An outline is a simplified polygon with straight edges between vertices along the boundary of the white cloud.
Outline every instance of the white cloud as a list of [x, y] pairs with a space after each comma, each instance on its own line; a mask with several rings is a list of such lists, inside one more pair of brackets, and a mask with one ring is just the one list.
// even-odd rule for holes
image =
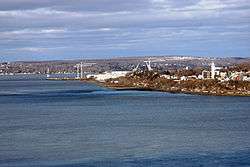
[[68, 11], [58, 10], [51, 8], [36, 8], [38, 9], [28, 10], [14, 10], [4, 11], [0, 11], [0, 17], [6, 17], [25, 18], [37, 18], [46, 17], [46, 19], [50, 19], [51, 17], [64, 18], [80, 18], [99, 17], [107, 16], [120, 15], [124, 15], [132, 13], [130, 11], [126, 11], [108, 12], [96, 12], [72, 11]]
[[43, 52], [47, 52], [51, 51], [58, 50], [66, 49], [68, 47], [20, 47], [22, 48], [18, 48], [10, 49], [10, 51], [14, 51], [27, 52], [40, 52], [38, 53]]
[[67, 17], [82, 17], [82, 14], [77, 12], [73, 12], [63, 11], [56, 10], [49, 8], [37, 8], [39, 9], [27, 10], [14, 10], [4, 11], [0, 11], [0, 17], [19, 17], [30, 18], [42, 16], [53, 17], [57, 16], [60, 17], [60, 16]]
[[34, 38], [38, 35], [40, 36], [42, 35], [48, 37], [52, 35], [54, 35], [58, 34], [59, 35], [68, 32], [68, 30], [66, 29], [61, 28], [59, 29], [25, 29], [10, 31], [6, 31], [0, 32], [0, 38], [5, 39], [18, 39], [30, 37], [28, 38]]
[[[110, 5], [100, 0], [82, 0], [69, 2], [69, 1], [52, 2], [47, 0], [45, 4], [41, 1], [31, 0], [27, 0], [26, 5], [13, 5], [8, 8], [10, 3], [5, 5], [6, 9], [1, 6], [2, 1], [0, 0], [0, 49], [17, 48], [16, 53], [23, 52], [54, 53], [55, 50], [64, 54], [81, 53], [85, 50], [90, 51], [110, 49], [119, 50], [119, 49], [134, 48], [135, 50], [146, 49], [151, 49], [148, 46], [164, 45], [173, 42], [173, 44], [194, 43], [205, 43], [209, 40], [220, 40], [229, 39], [228, 45], [235, 41], [249, 40], [250, 0], [135, 0], [112, 0], [104, 1], [112, 4]], [[67, 46], [67, 49], [58, 48], [58, 49], [48, 48], [51, 46]], [[19, 0], [14, 0], [17, 4]]]
[[202, 0], [200, 1], [195, 5], [186, 7], [185, 8], [185, 9], [192, 10], [212, 10], [225, 8], [226, 6], [222, 1], [218, 0]]
[[38, 47], [40, 48], [36, 47], [23, 47], [25, 48], [21, 48], [15, 49], [19, 51], [23, 51], [36, 52], [41, 52], [47, 50], [47, 48], [42, 48]]
[[16, 35], [29, 34], [45, 34], [58, 33], [62, 33], [67, 32], [67, 29], [24, 29], [20, 30], [10, 31], [2, 32], [2, 34], [6, 34], [10, 35], [12, 34]]
[[178, 7], [174, 10], [181, 10], [179, 11], [188, 10], [192, 11], [207, 10], [220, 10], [222, 11], [227, 9], [234, 10], [241, 10], [240, 7], [249, 7], [250, 5], [250, 4], [249, 0], [201, 0], [196, 3], [191, 5], [190, 5], [182, 7]]

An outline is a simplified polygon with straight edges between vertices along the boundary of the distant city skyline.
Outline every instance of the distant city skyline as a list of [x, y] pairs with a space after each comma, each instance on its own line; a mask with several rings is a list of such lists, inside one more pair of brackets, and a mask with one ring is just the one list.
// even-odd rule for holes
[[151, 56], [166, 55], [224, 57], [250, 57], [250, 0], [142, 0], [45, 0], [8, 0], [0, 2], [0, 61], [39, 60], [49, 60], [105, 58], [135, 56]]

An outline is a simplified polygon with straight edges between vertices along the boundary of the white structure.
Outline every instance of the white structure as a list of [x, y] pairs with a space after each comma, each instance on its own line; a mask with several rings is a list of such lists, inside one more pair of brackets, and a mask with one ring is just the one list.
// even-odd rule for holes
[[187, 80], [187, 77], [186, 76], [182, 76], [181, 75], [180, 80], [183, 81]]
[[80, 78], [83, 78], [83, 63], [81, 61], [80, 66]]
[[220, 80], [226, 80], [227, 78], [227, 73], [225, 72], [220, 72]]
[[132, 70], [132, 72], [136, 72], [138, 70], [140, 63], [138, 63], [136, 67]]
[[250, 77], [246, 76], [244, 76], [243, 79], [243, 81], [250, 81]]
[[[146, 65], [146, 67], [148, 71], [152, 71], [153, 70], [151, 66], [151, 62], [153, 62], [149, 59], [151, 58], [147, 59], [149, 60], [143, 61]], [[139, 62], [136, 67], [131, 71], [134, 72], [138, 71], [139, 68], [141, 64]]]
[[161, 78], [170, 79], [171, 79], [171, 76], [169, 75], [164, 74], [160, 76]]
[[86, 77], [89, 78], [94, 78], [98, 81], [103, 82], [108, 79], [112, 79], [121, 77], [125, 76], [129, 73], [131, 73], [131, 71], [110, 71], [112, 72], [107, 72], [100, 74], [87, 75]]
[[80, 62], [80, 64], [76, 64], [76, 66], [75, 66], [77, 69], [77, 76], [76, 77], [77, 79], [84, 78], [84, 72], [83, 67], [88, 67], [93, 65], [97, 63], [88, 63], [84, 62], [86, 63]]
[[77, 71], [77, 75], [76, 78], [79, 79], [80, 79], [80, 65], [78, 64], [76, 64]]
[[144, 61], [146, 64], [148, 71], [152, 71], [153, 69], [151, 67], [151, 63], [150, 58], [148, 61]]
[[215, 79], [215, 75], [219, 75], [219, 71], [217, 71], [221, 69], [221, 67], [216, 67], [213, 61], [211, 64], [211, 79]]
[[49, 78], [50, 76], [50, 70], [51, 69], [47, 68], [47, 70], [46, 74], [47, 72], [46, 77]]
[[211, 72], [209, 71], [203, 70], [202, 73], [202, 79], [210, 79], [211, 77]]
[[230, 77], [229, 78], [229, 79], [234, 80], [243, 80], [243, 72], [235, 72], [231, 73]]
[[203, 75], [199, 74], [201, 75], [198, 75], [198, 79], [204, 79]]

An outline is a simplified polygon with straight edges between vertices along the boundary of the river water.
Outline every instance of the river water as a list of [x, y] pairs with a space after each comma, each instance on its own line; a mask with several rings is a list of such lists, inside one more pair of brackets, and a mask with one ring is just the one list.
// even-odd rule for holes
[[38, 75], [27, 78], [14, 76], [6, 77], [1, 76], [0, 81], [0, 167], [19, 166], [46, 166], [64, 167], [69, 166], [114, 167], [119, 166], [124, 167], [151, 166], [155, 167], [168, 166], [250, 166], [250, 97], [227, 97], [205, 96], [139, 91], [115, 91], [102, 88], [92, 84], [82, 83], [78, 81], [48, 81]]

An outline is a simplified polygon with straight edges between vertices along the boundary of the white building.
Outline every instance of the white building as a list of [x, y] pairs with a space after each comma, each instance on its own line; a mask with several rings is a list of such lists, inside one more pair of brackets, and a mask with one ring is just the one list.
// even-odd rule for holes
[[93, 78], [97, 80], [98, 81], [103, 82], [108, 79], [112, 79], [126, 76], [128, 74], [132, 72], [130, 71], [110, 71], [112, 72], [107, 72], [99, 74], [94, 74], [92, 75], [90, 74], [85, 77], [89, 78]]
[[216, 74], [217, 75], [219, 75], [220, 72], [218, 71], [222, 68], [220, 67], [216, 67], [213, 61], [211, 64], [211, 79], [215, 79]]
[[202, 79], [210, 79], [211, 77], [211, 72], [209, 71], [203, 70], [202, 73]]
[[183, 81], [187, 80], [187, 77], [186, 76], [182, 76], [181, 75], [180, 80]]
[[243, 72], [232, 72], [229, 77], [231, 80], [243, 80], [243, 75], [244, 77]]
[[243, 81], [250, 81], [250, 77], [247, 76], [243, 76]]
[[226, 80], [227, 78], [227, 73], [225, 72], [221, 72], [220, 75], [220, 80]]
[[205, 79], [202, 77], [204, 76], [200, 74], [199, 76], [198, 74], [198, 79]]
[[171, 76], [169, 75], [164, 74], [160, 76], [161, 78], [170, 79], [171, 79]]

